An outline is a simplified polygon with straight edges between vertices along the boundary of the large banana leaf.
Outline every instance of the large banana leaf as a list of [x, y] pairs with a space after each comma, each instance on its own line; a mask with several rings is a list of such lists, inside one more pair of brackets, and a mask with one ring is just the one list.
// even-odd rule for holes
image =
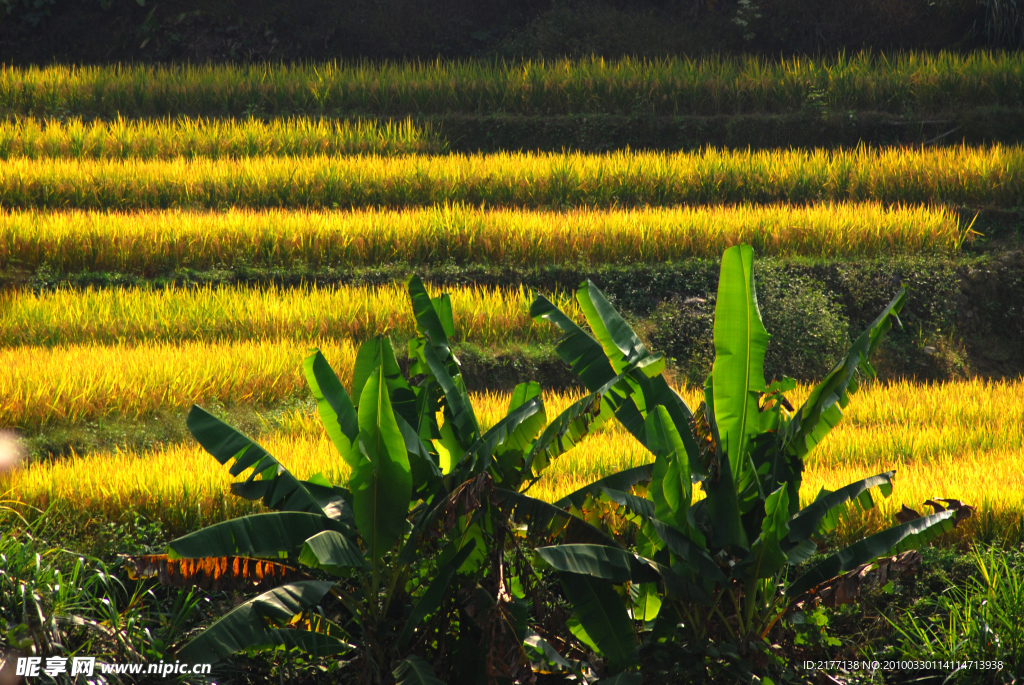
[[526, 440], [532, 439], [544, 424], [545, 420], [543, 403], [541, 397], [534, 397], [511, 411], [474, 442], [469, 448], [463, 458], [469, 469], [467, 476], [481, 472], [490, 465], [496, 448], [511, 442], [516, 442], [512, 446], [525, 447], [523, 437], [530, 435]]
[[[588, 280], [577, 289], [576, 298], [595, 336], [600, 343], [616, 374], [621, 374], [627, 365], [652, 356], [630, 327], [592, 282]], [[657, 375], [664, 367], [664, 359], [662, 355], [653, 355], [661, 366], [651, 369], [648, 375]]]
[[368, 568], [368, 565], [362, 553], [349, 539], [335, 531], [325, 531], [307, 539], [304, 543], [299, 556], [300, 563], [313, 568], [318, 568], [337, 576], [348, 576], [352, 570]]
[[825, 378], [812, 391], [803, 405], [799, 408], [780, 435], [784, 447], [799, 458], [803, 458], [842, 418], [842, 410], [849, 402], [849, 393], [856, 392], [858, 385], [855, 377], [859, 369], [869, 376], [875, 375], [869, 359], [884, 336], [891, 328], [894, 322], [899, 324], [898, 314], [903, 307], [906, 291], [902, 289], [897, 295], [858, 338]]
[[311, 391], [317, 402], [317, 409], [328, 436], [342, 457], [351, 468], [355, 468], [363, 459], [358, 450], [357, 440], [359, 427], [356, 411], [346, 390], [320, 351], [316, 350], [313, 354], [306, 357], [303, 364], [304, 373]]
[[382, 367], [368, 378], [361, 394], [358, 412], [360, 432], [360, 444], [367, 458], [352, 472], [349, 484], [352, 494], [356, 525], [368, 548], [369, 558], [375, 562], [407, 533], [407, 518], [412, 490], [412, 475], [405, 442], [393, 413]]
[[822, 521], [844, 503], [856, 499], [863, 510], [871, 509], [874, 504], [869, 492], [872, 487], [879, 487], [883, 496], [888, 497], [892, 491], [892, 481], [896, 471], [890, 471], [852, 483], [834, 492], [822, 494], [811, 504], [801, 510], [790, 519], [788, 540], [795, 542], [808, 539], [813, 535], [819, 533]]
[[707, 583], [725, 583], [727, 578], [720, 568], [704, 549], [676, 529], [656, 519], [651, 519], [650, 522], [658, 536], [666, 545], [695, 575], [701, 581]]
[[590, 576], [570, 573], [558, 573], [565, 596], [573, 607], [575, 615], [591, 640], [608, 660], [612, 670], [620, 670], [634, 660], [636, 649], [636, 641], [632, 624], [622, 599], [615, 591], [610, 583]]
[[449, 373], [449, 369], [438, 355], [433, 346], [427, 345], [421, 350], [429, 371], [443, 391], [446, 408], [446, 419], [450, 418], [460, 444], [467, 447], [473, 444], [480, 434], [479, 424], [467, 392], [461, 381], [461, 376], [454, 377]]
[[790, 517], [787, 486], [783, 485], [770, 494], [765, 501], [765, 516], [762, 520], [761, 533], [751, 546], [750, 553], [734, 567], [732, 574], [752, 580], [770, 578], [787, 564], [788, 558], [781, 545], [783, 538], [789, 534], [788, 521]]
[[557, 326], [564, 334], [556, 346], [556, 352], [563, 361], [570, 365], [572, 371], [590, 392], [594, 392], [616, 377], [616, 373], [601, 344], [578, 326], [544, 296], [538, 296], [530, 306], [530, 316], [539, 323], [544, 320]]
[[795, 597], [812, 588], [858, 566], [884, 556], [889, 556], [918, 546], [954, 528], [956, 524], [957, 511], [949, 509], [896, 526], [863, 539], [826, 558], [797, 579], [784, 591], [788, 597]]
[[396, 685], [444, 685], [443, 681], [437, 678], [431, 665], [424, 659], [417, 655], [410, 655], [400, 661], [392, 672]]
[[453, 359], [449, 338], [454, 332], [450, 299], [447, 295], [433, 299], [428, 294], [420, 278], [414, 274], [407, 283], [407, 289], [411, 302], [415, 319], [421, 336], [425, 336], [429, 341], [428, 346], [434, 347], [441, 361], [447, 363]]
[[610, 412], [602, 412], [602, 395], [597, 392], [591, 393], [570, 405], [543, 430], [525, 457], [524, 472], [538, 475], [547, 468], [551, 461], [570, 450], [584, 437], [610, 417]]
[[565, 544], [538, 548], [535, 552], [555, 570], [602, 579], [614, 583], [635, 582], [633, 583], [656, 582], [660, 579], [658, 573], [631, 553], [622, 548], [591, 544]]
[[272, 512], [241, 517], [215, 524], [173, 540], [168, 545], [170, 558], [192, 558], [238, 556], [273, 556], [299, 549], [306, 540], [326, 530], [340, 531], [341, 526], [333, 520], [323, 515], [304, 512]]
[[416, 395], [404, 377], [398, 364], [390, 339], [383, 336], [377, 336], [366, 341], [360, 346], [355, 362], [353, 376], [353, 397], [358, 401], [367, 380], [379, 368], [383, 368], [383, 374], [391, 399], [393, 411], [412, 425], [416, 425], [418, 420]]
[[758, 399], [767, 389], [763, 373], [764, 358], [770, 336], [763, 325], [756, 298], [753, 269], [753, 248], [747, 244], [726, 249], [722, 257], [714, 324], [714, 342], [716, 355], [712, 370], [713, 386], [713, 407], [723, 451], [727, 456], [733, 477], [739, 482], [748, 468], [747, 443], [760, 432]]
[[551, 541], [561, 540], [567, 543], [590, 543], [599, 545], [620, 546], [615, 540], [596, 527], [558, 507], [546, 502], [504, 488], [496, 487], [492, 494], [492, 502], [504, 509], [509, 517], [517, 524], [525, 524], [531, 534], [542, 536]]
[[566, 508], [572, 505], [578, 507], [582, 505], [588, 495], [595, 495], [605, 488], [612, 490], [625, 491], [638, 483], [650, 481], [653, 465], [646, 464], [615, 473], [600, 479], [566, 496], [554, 503], [555, 507]]
[[707, 495], [704, 501], [710, 520], [713, 525], [710, 538], [711, 545], [718, 548], [732, 547], [745, 550], [749, 549], [749, 542], [741, 520], [737, 491], [730, 461], [723, 451], [713, 403], [713, 388], [714, 380], [712, 375], [707, 378], [705, 389], [705, 411], [716, 452], [707, 478], [702, 485]]
[[311, 493], [303, 481], [298, 480], [273, 457], [251, 439], [197, 405], [193, 405], [187, 418], [187, 427], [201, 446], [223, 465], [234, 459], [229, 471], [235, 477], [248, 469], [253, 468], [247, 482], [254, 482], [258, 478], [264, 481], [271, 481], [262, 490], [263, 501], [267, 507], [278, 510], [307, 512], [328, 515], [328, 509], [342, 506], [340, 498], [325, 505], [318, 497]]
[[[326, 515], [351, 529], [354, 537], [355, 524], [350, 502], [352, 494], [345, 488], [334, 486], [320, 474], [316, 474], [308, 480], [297, 481], [321, 508]], [[230, 487], [232, 494], [251, 500], [261, 500], [265, 503], [276, 501], [275, 491], [279, 485], [285, 481], [278, 479], [250, 480], [232, 483]]]
[[[317, 605], [333, 586], [333, 582], [317, 581], [300, 581], [276, 588], [240, 605], [221, 618], [179, 650], [176, 657], [183, 661], [193, 663], [214, 662], [245, 649], [277, 646], [285, 643], [287, 631], [278, 631], [268, 628], [266, 619], [270, 618], [280, 623], [287, 621], [311, 607]], [[318, 632], [313, 640], [302, 640], [304, 647], [314, 646], [320, 655], [336, 654], [351, 650], [351, 646], [335, 637]], [[293, 643], [301, 642], [297, 638]]]
[[689, 520], [689, 509], [692, 499], [692, 482], [689, 467], [689, 457], [682, 439], [665, 406], [659, 406], [648, 412], [646, 423], [647, 446], [655, 455], [656, 459], [652, 474], [649, 496], [655, 504], [656, 517], [663, 521], [668, 522], [683, 530], [689, 531], [692, 527]]

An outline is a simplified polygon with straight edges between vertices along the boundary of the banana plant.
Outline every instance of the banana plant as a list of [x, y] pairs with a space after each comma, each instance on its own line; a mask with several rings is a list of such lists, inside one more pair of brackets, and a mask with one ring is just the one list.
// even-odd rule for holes
[[[802, 406], [795, 410], [784, 396], [796, 383], [786, 378], [767, 384], [762, 370], [769, 335], [762, 323], [755, 293], [752, 248], [744, 244], [726, 250], [722, 259], [714, 326], [715, 361], [704, 388], [704, 402], [694, 413], [660, 375], [645, 379], [630, 377], [627, 392], [612, 397], [615, 417], [655, 456], [650, 470], [636, 469], [606, 477], [557, 503], [578, 512], [602, 508], [614, 510], [635, 523], [638, 531], [633, 549], [594, 543], [549, 545], [536, 549], [538, 565], [556, 571], [575, 617], [568, 627], [581, 643], [607, 660], [611, 682], [641, 682], [634, 670], [642, 654], [681, 641], [691, 645], [726, 640], [737, 646], [739, 655], [749, 657], [751, 645], [764, 640], [790, 604], [851, 569], [920, 545], [950, 529], [971, 512], [969, 507], [953, 508], [911, 520], [855, 542], [791, 579], [791, 567], [807, 560], [850, 505], [864, 509], [874, 506], [872, 488], [889, 497], [895, 472], [876, 474], [832, 492], [823, 489], [809, 506], [800, 508], [799, 492], [804, 462], [815, 446], [842, 417], [842, 410], [858, 387], [858, 376], [873, 376], [869, 358], [897, 319], [906, 294], [902, 289], [816, 387]], [[537, 317], [552, 321], [567, 334], [558, 351], [589, 389], [648, 353], [612, 308], [583, 308], [595, 336], [586, 335], [545, 300], [536, 301], [533, 310]], [[577, 293], [599, 302], [597, 288], [586, 282]], [[702, 487], [705, 498], [695, 498], [694, 487]]]
[[[512, 662], [529, 663], [524, 652], [526, 604], [509, 590], [529, 582], [514, 576], [506, 561], [514, 530], [524, 526], [549, 541], [617, 545], [613, 538], [561, 508], [523, 494], [553, 459], [568, 451], [610, 416], [600, 401], [628, 381], [616, 373], [548, 425], [538, 383], [524, 383], [514, 389], [506, 417], [482, 431], [451, 344], [454, 324], [449, 296], [430, 297], [418, 277], [407, 282], [418, 333], [409, 344], [410, 380], [403, 375], [390, 340], [381, 336], [362, 343], [355, 359], [350, 393], [318, 349], [303, 360], [303, 371], [326, 433], [351, 475], [345, 488], [319, 475], [298, 479], [260, 445], [197, 405], [191, 409], [186, 425], [202, 447], [241, 480], [231, 485], [233, 495], [261, 502], [268, 511], [222, 522], [170, 542], [166, 555], [141, 557], [135, 565], [178, 585], [191, 581], [219, 587], [272, 587], [234, 609], [183, 646], [177, 657], [191, 661], [217, 661], [242, 650], [299, 649], [316, 656], [353, 655], [360, 664], [360, 678], [365, 682], [440, 683], [428, 662], [416, 655], [446, 639], [452, 624], [460, 626], [455, 649], [471, 664], [469, 678], [509, 675], [507, 668], [478, 659], [484, 638], [514, 645]], [[457, 605], [455, 587], [467, 588], [470, 600]]]

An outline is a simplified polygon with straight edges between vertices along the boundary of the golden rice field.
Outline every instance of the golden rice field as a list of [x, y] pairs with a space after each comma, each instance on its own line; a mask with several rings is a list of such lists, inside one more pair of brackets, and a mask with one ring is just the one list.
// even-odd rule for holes
[[164, 159], [178, 157], [200, 157], [213, 158], [273, 155], [426, 154], [443, 152], [445, 145], [429, 131], [409, 121], [379, 123], [372, 120], [336, 121], [295, 117], [265, 121], [257, 119], [226, 120], [182, 117], [176, 119], [140, 120], [118, 117], [112, 121], [93, 120], [87, 123], [80, 118], [56, 119], [17, 118], [0, 122], [0, 159], [22, 157], [31, 159], [50, 158]]
[[[307, 341], [319, 338], [363, 340], [383, 333], [406, 339], [415, 334], [415, 322], [405, 284], [394, 283], [385, 286], [369, 287], [339, 285], [314, 288], [294, 288], [239, 286], [184, 288], [118, 288], [77, 290], [65, 288], [34, 293], [28, 290], [0, 291], [0, 346], [57, 345], [91, 343], [124, 344], [158, 342], [289, 339]], [[529, 316], [529, 308], [536, 295], [526, 288], [490, 288], [473, 286], [448, 289], [452, 301], [456, 339], [482, 344], [510, 341], [529, 342], [553, 339], [558, 331], [546, 323], [538, 324]], [[566, 311], [577, 312], [575, 301], [565, 294], [553, 297]]]
[[758, 255], [824, 257], [871, 257], [895, 254], [955, 254], [968, 232], [956, 213], [945, 207], [887, 205], [869, 202], [795, 206], [782, 204], [604, 210], [578, 209], [563, 212], [480, 209], [459, 204], [408, 210], [307, 211], [271, 210], [101, 212], [28, 210], [0, 213], [0, 268], [36, 269], [43, 265], [59, 272], [90, 270], [152, 275], [172, 269], [229, 268], [236, 265], [275, 267], [369, 267], [387, 263], [434, 264], [443, 262], [535, 266], [563, 263], [601, 264], [655, 263], [692, 257], [715, 258], [729, 245], [751, 243]]
[[695, 153], [611, 152], [604, 154], [560, 153], [501, 153], [489, 155], [301, 157], [260, 156], [236, 159], [176, 158], [170, 160], [17, 158], [0, 161], [0, 205], [9, 208], [138, 210], [172, 208], [344, 208], [428, 206], [456, 203], [493, 207], [554, 208], [581, 206], [611, 208], [692, 204], [857, 202], [875, 201], [887, 204], [961, 204], [1011, 208], [1024, 205], [1024, 147], [995, 145], [976, 147], [739, 151], [708, 149]]
[[[840, 534], [852, 534], [857, 528], [878, 529], [904, 504], [919, 509], [928, 497], [954, 497], [979, 508], [976, 516], [958, 528], [953, 538], [965, 540], [976, 534], [1017, 543], [1024, 535], [1024, 382], [989, 382], [973, 380], [927, 386], [907, 383], [866, 385], [851, 401], [844, 421], [819, 445], [808, 461], [801, 497], [810, 501], [821, 487], [834, 488], [894, 468], [897, 473], [893, 497], [879, 500], [879, 507], [866, 516], [855, 512], [843, 526]], [[226, 470], [194, 444], [178, 444], [143, 454], [117, 451], [28, 466], [0, 482], [0, 493], [29, 505], [117, 518], [129, 509], [165, 521], [171, 529], [181, 530], [256, 508], [249, 503], [225, 495], [231, 479]], [[650, 455], [617, 424], [609, 424], [551, 465], [532, 493], [553, 501], [601, 476], [650, 461]], [[258, 441], [300, 477], [319, 472], [340, 483], [347, 481], [347, 471], [313, 415], [298, 413], [285, 417]], [[477, 395], [474, 402], [483, 425], [489, 425], [502, 415], [509, 398], [506, 394]], [[564, 394], [545, 395], [549, 419], [574, 398]], [[795, 404], [803, 400], [810, 388], [803, 386], [790, 395]], [[697, 390], [682, 390], [692, 407], [700, 401]]]
[[324, 351], [339, 377], [348, 382], [355, 359], [355, 349], [348, 341], [308, 341], [271, 340], [263, 341], [208, 343], [197, 342], [147, 343], [131, 346], [82, 345], [76, 346], [0, 348], [0, 427], [34, 429], [50, 424], [88, 421], [114, 415], [141, 418], [160, 410], [188, 408], [192, 403], [210, 401], [267, 404], [293, 396], [307, 396], [308, 389], [300, 367], [309, 347], [315, 344]]
[[0, 71], [0, 111], [35, 115], [64, 112], [88, 116], [242, 115], [253, 112], [276, 116], [295, 113], [400, 115], [426, 113], [558, 115], [594, 112], [617, 114], [706, 115], [798, 111], [814, 92], [831, 108], [903, 113], [942, 112], [980, 106], [1020, 106], [1024, 101], [1024, 59], [1019, 52], [960, 52], [872, 54], [863, 53], [818, 59], [803, 57], [776, 59], [713, 56], [697, 58], [488, 62], [474, 61], [394, 64], [344, 63], [230, 65], [226, 64], [5, 67]]

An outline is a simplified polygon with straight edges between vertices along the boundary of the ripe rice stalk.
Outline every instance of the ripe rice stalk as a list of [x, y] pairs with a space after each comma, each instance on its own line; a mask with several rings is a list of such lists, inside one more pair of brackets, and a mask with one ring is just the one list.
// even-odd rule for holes
[[59, 158], [80, 159], [157, 159], [205, 157], [214, 159], [268, 155], [287, 156], [373, 154], [434, 154], [444, 152], [445, 146], [429, 127], [417, 126], [411, 120], [378, 122], [373, 120], [336, 121], [296, 117], [264, 121], [256, 119], [225, 120], [183, 117], [154, 120], [129, 120], [119, 116], [112, 121], [93, 120], [87, 123], [77, 116], [67, 119], [38, 119], [31, 117], [0, 120], [0, 159], [20, 157], [31, 159]]
[[[196, 402], [234, 402], [261, 405], [295, 396], [306, 397], [308, 390], [300, 365], [311, 343], [287, 341], [254, 341], [239, 343], [212, 344], [192, 342], [172, 344], [144, 344], [136, 346], [99, 346], [15, 347], [0, 350], [0, 427], [29, 429], [55, 423], [76, 423], [116, 415], [140, 418], [159, 410], [187, 407]], [[344, 382], [350, 382], [349, 375], [355, 360], [355, 350], [349, 341], [317, 341]]]
[[307, 211], [230, 209], [224, 212], [183, 210], [120, 212], [14, 210], [0, 213], [0, 268], [37, 269], [44, 265], [55, 272], [104, 271], [153, 275], [179, 269], [229, 268], [239, 265], [273, 268], [371, 267], [386, 263], [431, 264], [487, 264], [529, 267], [571, 262], [592, 264], [657, 263], [693, 257], [714, 258], [732, 244], [751, 243], [759, 255], [836, 258], [928, 253], [955, 254], [966, 232], [955, 213], [944, 207], [867, 203], [817, 203], [805, 206], [752, 204], [618, 210], [577, 209], [561, 212], [480, 209], [460, 204], [408, 210]]
[[[970, 381], [930, 386], [903, 384], [891, 386], [901, 410], [884, 416], [877, 411], [888, 390], [879, 384], [867, 385], [850, 403], [846, 421], [823, 440], [805, 473], [801, 497], [808, 503], [823, 486], [830, 489], [893, 468], [898, 472], [892, 498], [876, 497], [877, 507], [866, 514], [851, 511], [836, 533], [840, 542], [858, 529], [873, 531], [883, 528], [904, 504], [921, 512], [923, 502], [938, 492], [978, 507], [978, 515], [946, 541], [954, 542], [980, 535], [1016, 544], [1024, 540], [1024, 417], [1014, 410], [1020, 407], [1024, 383]], [[52, 505], [84, 514], [120, 519], [130, 510], [141, 512], [179, 528], [210, 523], [226, 515], [258, 509], [247, 503], [223, 499], [231, 479], [229, 473], [192, 441], [139, 453], [118, 450], [29, 465], [0, 481], [0, 492], [37, 508]], [[613, 471], [649, 462], [652, 456], [617, 424], [608, 424], [571, 452], [554, 462], [531, 494], [552, 501]], [[301, 411], [286, 415], [274, 429], [257, 440], [296, 474], [307, 477], [318, 472], [339, 483], [347, 482], [348, 471], [314, 416]], [[978, 422], [977, 434], [994, 427], [1002, 438], [981, 445], [969, 434], [961, 445], [948, 444], [944, 453], [911, 457], [880, 452], [861, 433], [868, 427], [895, 435], [960, 423], [965, 426]], [[509, 399], [507, 393], [478, 394], [473, 399], [485, 427], [501, 417]], [[575, 399], [574, 395], [549, 393], [544, 396], [551, 417]], [[686, 400], [696, 406], [699, 389], [683, 389]], [[835, 457], [852, 453], [851, 444], [862, 446], [854, 460]], [[807, 385], [792, 394], [796, 404], [807, 395]], [[188, 493], [189, 507], [179, 505], [182, 490]], [[909, 396], [919, 401], [906, 406], [898, 401]], [[200, 511], [202, 520], [187, 519]], [[931, 413], [932, 408], [952, 410]]]
[[[64, 288], [36, 293], [26, 290], [0, 291], [0, 345], [59, 345], [63, 344], [163, 342], [285, 339], [305, 341], [323, 338], [363, 340], [383, 333], [406, 339], [415, 334], [415, 322], [403, 284], [374, 287], [334, 285], [321, 288], [239, 287], [70, 289]], [[527, 313], [535, 294], [524, 288], [448, 287], [455, 312], [455, 339], [482, 344], [551, 340], [555, 335], [548, 326], [535, 323]], [[555, 298], [569, 307], [569, 297]]]
[[151, 117], [168, 115], [243, 116], [255, 112], [262, 116], [293, 114], [404, 116], [409, 114], [492, 113], [545, 116], [584, 113], [678, 115], [710, 115], [798, 111], [812, 100], [839, 112], [854, 110], [918, 115], [977, 107], [1018, 107], [1024, 104], [1024, 59], [1019, 52], [949, 52], [934, 53], [853, 54], [816, 59], [803, 56], [774, 60], [753, 56], [647, 59], [530, 60], [509, 62], [458, 61], [386, 64], [336, 62], [283, 65], [147, 65], [4, 67], [0, 72], [0, 111], [12, 114]]
[[296, 208], [313, 209], [428, 206], [460, 203], [475, 206], [535, 208], [611, 208], [758, 203], [880, 202], [886, 204], [960, 204], [1011, 208], [1024, 205], [1024, 147], [995, 145], [987, 147], [903, 148], [836, 150], [729, 151], [710, 148], [696, 153], [614, 152], [593, 155], [578, 153], [512, 153], [434, 156], [283, 157], [269, 156], [214, 160], [205, 158], [160, 160], [33, 159], [17, 158], [0, 161], [0, 205], [8, 208], [126, 210], [179, 208]]

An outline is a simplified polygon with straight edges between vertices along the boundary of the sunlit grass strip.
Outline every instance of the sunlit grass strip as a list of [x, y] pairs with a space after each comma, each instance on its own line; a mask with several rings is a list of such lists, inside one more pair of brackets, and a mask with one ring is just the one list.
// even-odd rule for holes
[[[186, 408], [195, 402], [217, 401], [259, 404], [279, 401], [290, 396], [308, 396], [308, 389], [300, 366], [310, 344], [287, 341], [214, 344], [194, 343], [170, 344], [150, 344], [127, 347], [112, 346], [24, 347], [0, 349], [0, 427], [33, 427], [58, 422], [82, 422], [114, 414], [139, 418], [160, 410]], [[348, 342], [319, 341], [320, 346], [343, 381], [349, 382], [356, 349]]]
[[113, 160], [15, 159], [0, 161], [0, 205], [11, 208], [154, 209], [177, 207], [210, 208], [339, 208], [427, 206], [448, 203], [495, 206], [538, 207], [592, 206], [609, 208], [652, 205], [848, 201], [878, 201], [886, 203], [957, 203], [1011, 207], [1024, 205], [1024, 147], [998, 146], [975, 148], [737, 151], [710, 149], [694, 153], [616, 152], [598, 155], [505, 153], [490, 155], [326, 157], [260, 157], [236, 159]]
[[[139, 288], [61, 289], [35, 294], [28, 290], [0, 292], [0, 345], [53, 345], [57, 344], [240, 340], [289, 338], [300, 342], [325, 337], [363, 340], [382, 333], [407, 338], [415, 333], [415, 322], [405, 285], [397, 283], [381, 287], [331, 286], [320, 288], [257, 288], [252, 286], [149, 289]], [[456, 340], [485, 344], [512, 341], [528, 342], [553, 339], [558, 333], [548, 324], [537, 324], [529, 315], [529, 308], [536, 295], [524, 288], [446, 287], [452, 298]], [[572, 302], [564, 296], [555, 298], [573, 311]]]
[[85, 116], [241, 115], [255, 111], [261, 114], [334, 114], [350, 112], [394, 115], [459, 112], [470, 114], [494, 112], [545, 115], [585, 112], [706, 115], [799, 110], [813, 95], [830, 108], [896, 112], [946, 112], [967, 107], [1024, 104], [1024, 58], [1019, 52], [999, 53], [975, 51], [967, 53], [856, 55], [817, 60], [800, 57], [778, 60], [750, 57], [677, 58], [651, 61], [633, 59], [500, 63], [476, 61], [405, 64], [201, 65], [7, 68], [0, 72], [0, 112], [40, 115], [68, 112]]
[[129, 158], [152, 159], [180, 157], [200, 157], [217, 158], [268, 155], [290, 156], [320, 154], [331, 155], [367, 154], [429, 154], [443, 152], [444, 146], [439, 138], [410, 120], [380, 123], [372, 120], [340, 121], [304, 118], [273, 119], [268, 122], [258, 119], [224, 120], [182, 117], [157, 120], [127, 120], [119, 117], [109, 122], [95, 120], [85, 123], [79, 118], [60, 120], [27, 118], [0, 121], [0, 160], [14, 157], [39, 158]]
[[232, 210], [223, 213], [174, 210], [132, 213], [20, 211], [0, 214], [0, 266], [33, 269], [45, 265], [58, 272], [89, 270], [154, 274], [180, 268], [205, 269], [239, 265], [289, 268], [378, 266], [385, 263], [434, 264], [444, 263], [531, 266], [565, 263], [609, 264], [656, 263], [692, 257], [715, 258], [728, 246], [742, 242], [753, 244], [757, 255], [837, 257], [956, 252], [966, 232], [955, 213], [944, 207], [886, 206], [873, 202], [795, 206], [777, 204], [611, 210], [537, 211], [485, 210], [459, 205], [400, 211], [384, 210], [340, 211]]

